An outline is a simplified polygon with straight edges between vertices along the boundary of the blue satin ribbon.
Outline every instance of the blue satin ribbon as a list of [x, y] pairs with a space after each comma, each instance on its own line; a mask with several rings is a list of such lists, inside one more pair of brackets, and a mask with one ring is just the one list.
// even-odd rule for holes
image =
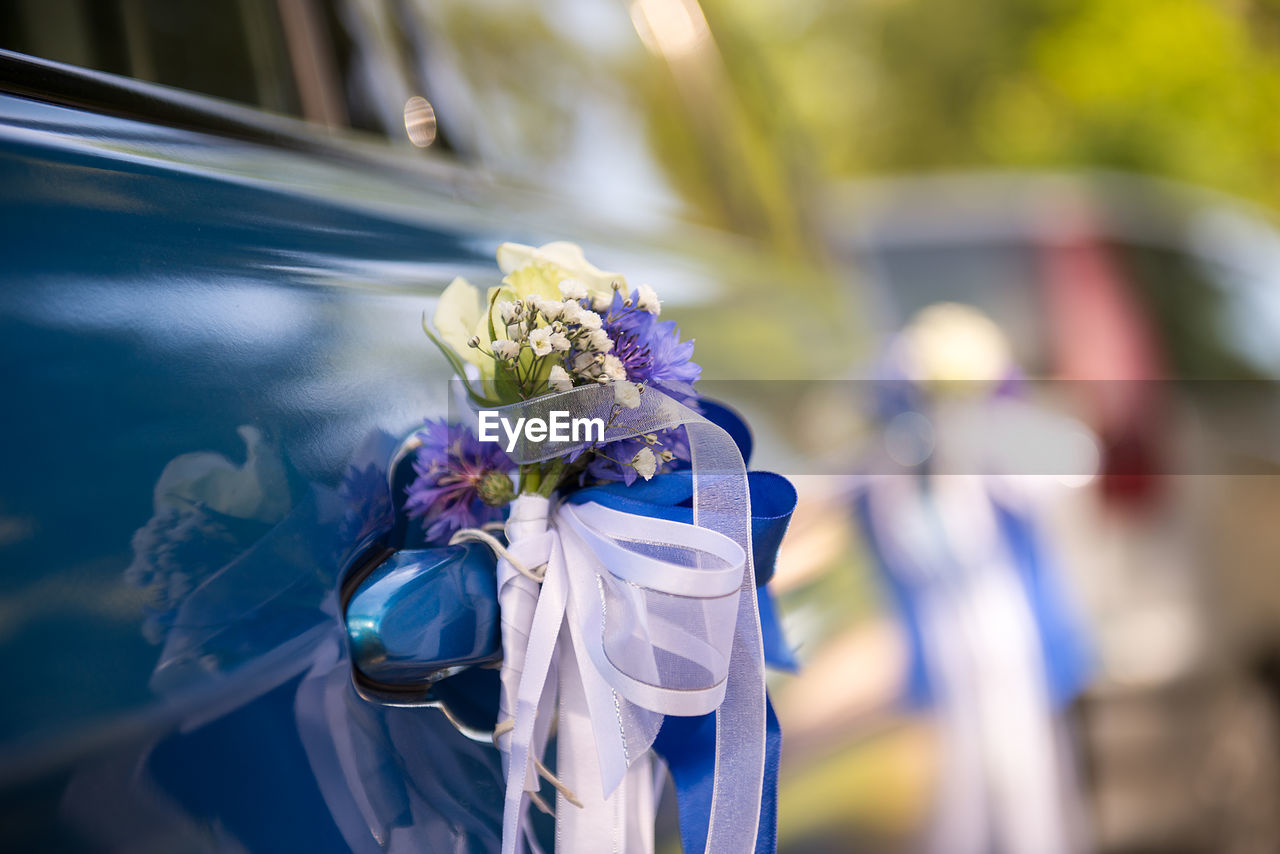
[[[687, 854], [701, 854], [705, 851], [713, 788], [716, 713], [695, 717], [666, 716], [653, 747], [668, 765], [675, 784], [683, 849]], [[766, 585], [775, 572], [777, 554], [798, 500], [794, 486], [783, 476], [767, 472], [748, 472], [753, 562], [766, 665], [791, 672], [797, 670], [797, 662], [783, 635], [774, 601]], [[615, 483], [578, 490], [566, 499], [572, 503], [595, 502], [626, 513], [693, 524], [693, 477], [688, 469], [658, 475], [648, 481], [635, 481], [631, 486]], [[781, 748], [781, 729], [771, 703], [767, 697], [766, 762], [756, 854], [775, 854], [777, 837], [777, 787]], [[752, 451], [752, 439], [744, 421], [732, 409], [705, 399], [699, 403], [705, 416], [726, 430], [736, 442], [745, 462]]]
[[[666, 716], [652, 748], [667, 762], [676, 790], [682, 846], [684, 854], [704, 854], [712, 801], [716, 713], [695, 717]], [[781, 733], [779, 723], [771, 703], [766, 696], [767, 710], [766, 743], [766, 762], [762, 800], [755, 854], [775, 854], [777, 842], [777, 785], [781, 751]]]

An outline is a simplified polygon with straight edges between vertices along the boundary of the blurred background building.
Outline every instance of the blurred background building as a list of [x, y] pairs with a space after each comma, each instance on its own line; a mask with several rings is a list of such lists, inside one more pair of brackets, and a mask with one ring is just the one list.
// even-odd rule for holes
[[[939, 806], [947, 733], [932, 708], [908, 703], [911, 642], [854, 511], [865, 463], [896, 440], [869, 416], [876, 357], [913, 316], [941, 302], [972, 306], [995, 322], [1036, 408], [1077, 422], [1092, 439], [1093, 460], [1070, 472], [1032, 461], [1003, 474], [1056, 481], [1035, 512], [1094, 657], [1090, 681], [1056, 712], [1080, 797], [1075, 847], [1106, 852], [1266, 852], [1280, 850], [1280, 486], [1275, 382], [1280, 370], [1280, 8], [1276, 0], [631, 0], [291, 0], [184, 4], [152, 0], [5, 0], [0, 3], [0, 47], [307, 120], [341, 139], [373, 140], [430, 164], [458, 164], [533, 193], [565, 199], [593, 222], [720, 254], [722, 295], [681, 315], [712, 380], [747, 381], [726, 391], [767, 434], [765, 463], [796, 477], [803, 498], [776, 583], [804, 669], [772, 684], [786, 736], [779, 849], [787, 852], [908, 851], [923, 842]], [[741, 274], [743, 246], [768, 247], [769, 285]], [[932, 441], [907, 467], [918, 471], [942, 443]], [[679, 269], [662, 290], [681, 302]]]

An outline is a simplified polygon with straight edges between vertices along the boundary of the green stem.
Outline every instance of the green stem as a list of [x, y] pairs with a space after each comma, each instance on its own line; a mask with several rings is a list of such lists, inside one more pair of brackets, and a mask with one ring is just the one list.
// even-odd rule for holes
[[543, 474], [543, 481], [538, 493], [544, 497], [550, 498], [552, 494], [557, 488], [566, 467], [566, 464], [563, 458], [557, 458], [546, 465]]
[[520, 475], [520, 493], [539, 494], [539, 490], [542, 482], [542, 474], [541, 465], [534, 463], [521, 464], [519, 471]]

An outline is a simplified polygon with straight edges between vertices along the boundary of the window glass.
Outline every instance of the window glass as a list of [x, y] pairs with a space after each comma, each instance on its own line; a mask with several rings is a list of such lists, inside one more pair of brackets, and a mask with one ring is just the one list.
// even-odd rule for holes
[[281, 20], [275, 4], [245, 0], [227, 3], [176, 3], [171, 0], [0, 0], [0, 47], [43, 58], [206, 94], [285, 114], [302, 115]]

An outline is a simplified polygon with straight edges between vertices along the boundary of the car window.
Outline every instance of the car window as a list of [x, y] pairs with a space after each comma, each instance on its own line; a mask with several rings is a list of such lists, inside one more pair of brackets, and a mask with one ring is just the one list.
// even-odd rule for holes
[[54, 61], [220, 98], [271, 112], [301, 118], [326, 127], [370, 132], [397, 144], [447, 152], [453, 147], [436, 126], [433, 99], [416, 70], [422, 65], [425, 44], [412, 42], [403, 29], [403, 3], [389, 0], [229, 0], [222, 2], [174, 2], [170, 0], [0, 0], [0, 48]]
[[211, 3], [174, 3], [169, 0], [6, 0], [0, 3], [0, 47], [42, 58], [205, 94], [289, 115], [304, 115], [277, 4], [257, 2]]

